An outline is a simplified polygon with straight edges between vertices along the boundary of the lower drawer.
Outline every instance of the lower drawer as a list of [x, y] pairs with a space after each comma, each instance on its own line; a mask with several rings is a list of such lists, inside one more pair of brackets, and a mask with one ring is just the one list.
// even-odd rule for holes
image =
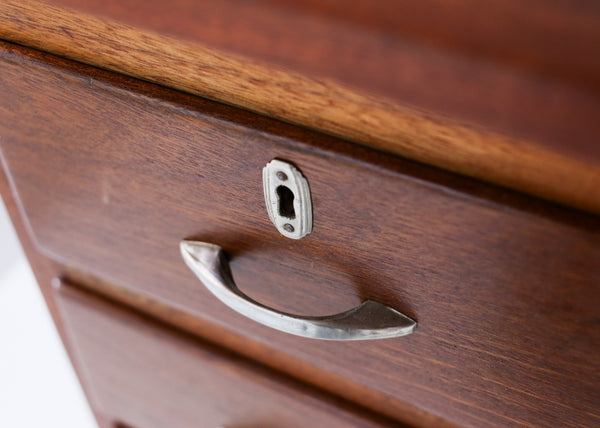
[[94, 406], [104, 419], [118, 425], [141, 427], [300, 427], [314, 426], [339, 427], [360, 427], [389, 426], [385, 421], [378, 421], [349, 407], [344, 403], [258, 365], [174, 331], [104, 300], [63, 284], [55, 295], [73, 355]]

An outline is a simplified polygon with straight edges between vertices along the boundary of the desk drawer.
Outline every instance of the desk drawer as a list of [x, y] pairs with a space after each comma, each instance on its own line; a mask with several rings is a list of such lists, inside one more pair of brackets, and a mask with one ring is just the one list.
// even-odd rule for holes
[[[387, 398], [384, 404], [367, 404], [400, 419], [404, 403], [462, 425], [593, 425], [600, 422], [597, 405], [600, 399], [600, 320], [600, 223], [599, 219], [230, 108], [128, 79], [35, 54], [24, 56], [8, 51], [0, 63], [0, 98], [12, 100], [0, 113], [1, 153], [38, 247], [54, 259], [203, 320], [331, 375], [321, 381], [341, 395], [348, 393], [338, 379], [353, 385], [354, 400], [373, 392]], [[179, 251], [179, 242], [188, 237], [221, 245], [230, 255], [233, 274], [241, 289], [258, 301], [287, 312], [318, 316], [343, 311], [368, 298], [394, 307], [419, 322], [418, 332], [406, 337], [378, 341], [343, 343], [322, 342], [286, 335], [252, 322], [221, 305], [184, 266]], [[261, 170], [274, 157], [292, 161], [308, 180], [312, 196], [314, 224], [312, 234], [298, 241], [285, 238], [271, 225], [264, 206]]]

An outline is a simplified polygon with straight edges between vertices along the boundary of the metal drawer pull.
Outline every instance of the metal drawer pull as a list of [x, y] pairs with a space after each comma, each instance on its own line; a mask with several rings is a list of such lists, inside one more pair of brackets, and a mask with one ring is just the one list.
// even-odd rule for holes
[[220, 246], [203, 242], [183, 240], [180, 244], [181, 254], [188, 267], [192, 270], [209, 291], [225, 304], [239, 313], [259, 323], [290, 334], [310, 338], [326, 340], [361, 340], [397, 337], [412, 333], [418, 325], [415, 321], [390, 307], [374, 301], [368, 300], [356, 307], [345, 312], [328, 316], [307, 317], [284, 313], [260, 304], [240, 291], [234, 282], [226, 255]]

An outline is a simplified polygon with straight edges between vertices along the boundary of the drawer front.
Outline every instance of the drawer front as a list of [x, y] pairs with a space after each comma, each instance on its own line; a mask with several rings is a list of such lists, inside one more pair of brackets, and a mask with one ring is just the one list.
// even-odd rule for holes
[[[548, 204], [210, 102], [58, 60], [50, 67], [36, 55], [21, 56], [8, 52], [0, 63], [0, 98], [12, 101], [1, 106], [0, 123], [2, 156], [38, 247], [59, 261], [186, 312], [385, 397], [389, 414], [403, 402], [464, 425], [592, 425], [600, 422], [597, 405], [600, 399], [600, 361], [594, 357], [600, 349], [599, 309], [600, 305], [600, 220]], [[184, 237], [220, 244], [230, 255], [234, 278], [242, 290], [264, 304], [292, 313], [323, 315], [343, 311], [368, 298], [391, 306], [419, 321], [418, 331], [408, 337], [367, 342], [329, 343], [290, 336], [253, 323], [220, 304], [184, 266], [177, 246]], [[308, 179], [313, 201], [314, 232], [298, 242], [282, 237], [269, 221], [264, 204], [261, 170], [274, 157], [292, 161]]]
[[391, 426], [383, 422], [379, 423], [350, 409], [348, 405], [342, 402], [251, 362], [164, 327], [146, 318], [111, 304], [105, 300], [63, 285], [55, 295], [70, 347], [97, 410], [109, 424], [142, 427], [207, 427], [230, 426], [257, 427], [304, 427], [308, 426], [359, 427]]

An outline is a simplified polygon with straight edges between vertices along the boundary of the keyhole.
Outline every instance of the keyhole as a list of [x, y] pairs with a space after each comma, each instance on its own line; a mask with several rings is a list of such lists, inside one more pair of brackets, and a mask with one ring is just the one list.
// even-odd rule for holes
[[290, 219], [295, 219], [294, 200], [294, 194], [287, 186], [279, 185], [276, 189], [279, 205], [279, 214], [283, 217]]

